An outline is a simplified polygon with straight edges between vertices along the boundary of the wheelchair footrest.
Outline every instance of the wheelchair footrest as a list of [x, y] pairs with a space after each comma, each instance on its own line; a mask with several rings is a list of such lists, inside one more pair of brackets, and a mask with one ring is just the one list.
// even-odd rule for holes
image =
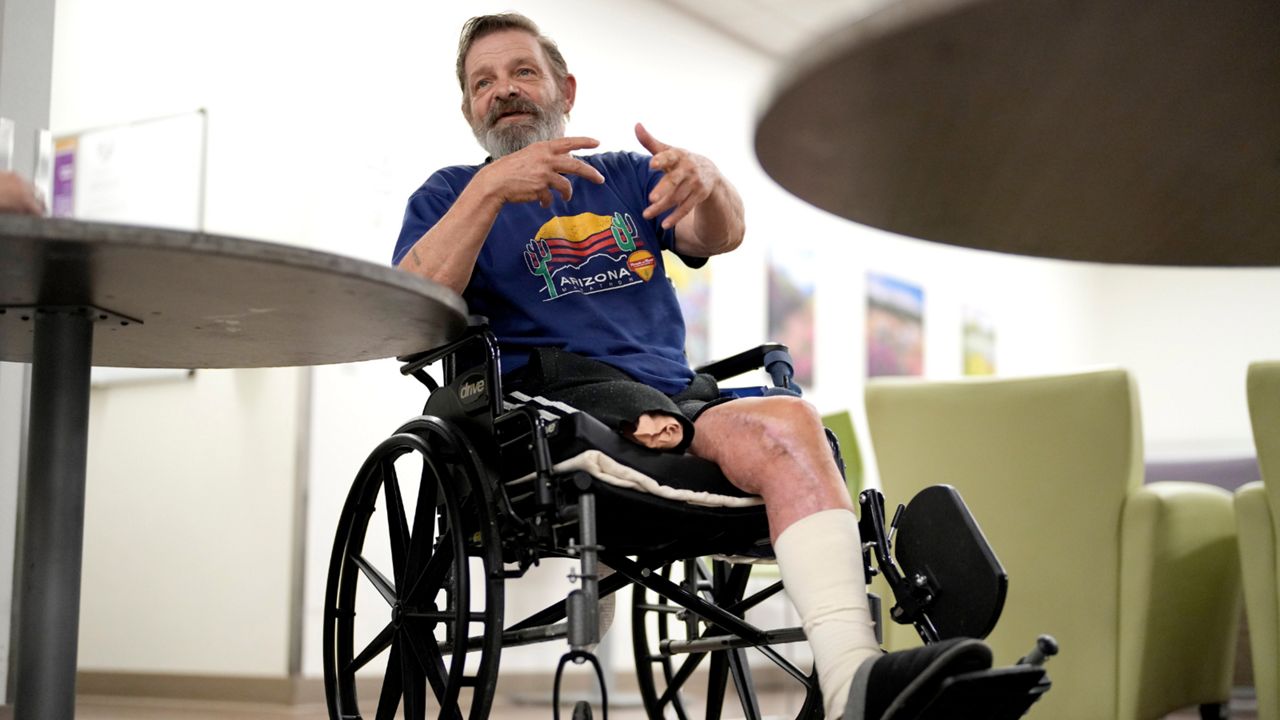
[[1028, 710], [1049, 688], [1050, 684], [1044, 668], [1031, 665], [1015, 665], [1013, 666], [957, 675], [944, 681], [938, 693], [920, 713], [910, 718], [896, 718], [893, 720], [1015, 720], [1024, 716]]
[[[955, 637], [985, 638], [994, 628], [1003, 608], [1007, 591], [1008, 577], [958, 492], [950, 486], [940, 485], [924, 489], [911, 500], [901, 516], [895, 554], [907, 581], [906, 590], [913, 594], [927, 589], [927, 599], [918, 609], [927, 615], [940, 639]], [[918, 618], [909, 613], [903, 618], [894, 617], [899, 622], [917, 622]], [[896, 587], [895, 596], [900, 607], [904, 599]]]

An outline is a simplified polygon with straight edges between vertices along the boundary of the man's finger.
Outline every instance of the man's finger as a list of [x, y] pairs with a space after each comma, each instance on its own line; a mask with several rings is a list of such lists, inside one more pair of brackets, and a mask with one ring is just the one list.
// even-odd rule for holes
[[652, 203], [643, 211], [642, 216], [647, 219], [653, 219], [667, 210], [675, 206], [675, 193], [669, 193]]
[[554, 166], [557, 172], [577, 175], [587, 179], [597, 184], [601, 184], [605, 183], [605, 178], [596, 168], [585, 162], [574, 158], [565, 158], [563, 162], [556, 163]]
[[572, 189], [572, 185], [568, 179], [559, 174], [555, 174], [550, 181], [549, 186], [558, 192], [566, 203], [571, 199], [573, 193]]
[[670, 146], [657, 140], [647, 131], [641, 123], [637, 123], [635, 127], [636, 137], [645, 149], [655, 156], [664, 151], [670, 148]]
[[550, 190], [546, 188], [543, 188], [537, 192], [538, 201], [542, 208], [549, 208], [553, 202], [553, 198]]
[[675, 148], [668, 147], [654, 155], [650, 162], [651, 169], [669, 172], [678, 166], [681, 160], [684, 156], [682, 152]]
[[599, 141], [593, 138], [582, 136], [573, 136], [554, 139], [547, 141], [549, 145], [555, 152], [562, 153], [566, 153], [574, 150], [595, 148], [599, 145]]
[[653, 190], [649, 193], [648, 199], [651, 204], [658, 201], [658, 199], [669, 194], [672, 190], [674, 186], [674, 181], [671, 175], [667, 174], [655, 186]]
[[672, 228], [693, 210], [694, 204], [681, 204], [673, 212], [664, 219], [661, 225], [664, 229]]
[[688, 214], [710, 195], [710, 191], [687, 182], [676, 191], [671, 199], [676, 209], [662, 223], [663, 229], [672, 227]]

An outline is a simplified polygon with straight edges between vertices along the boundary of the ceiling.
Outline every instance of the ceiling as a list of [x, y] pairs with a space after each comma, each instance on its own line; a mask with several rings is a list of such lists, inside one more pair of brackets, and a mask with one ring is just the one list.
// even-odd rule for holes
[[781, 60], [801, 50], [805, 45], [886, 5], [893, 0], [659, 0], [710, 28], [766, 56]]

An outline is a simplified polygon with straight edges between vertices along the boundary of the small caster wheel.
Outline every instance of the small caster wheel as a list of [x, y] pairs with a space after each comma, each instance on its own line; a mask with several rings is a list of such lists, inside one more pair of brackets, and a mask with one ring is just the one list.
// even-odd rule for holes
[[586, 701], [578, 701], [575, 705], [573, 710], [572, 717], [573, 720], [592, 720], [593, 715], [590, 703]]

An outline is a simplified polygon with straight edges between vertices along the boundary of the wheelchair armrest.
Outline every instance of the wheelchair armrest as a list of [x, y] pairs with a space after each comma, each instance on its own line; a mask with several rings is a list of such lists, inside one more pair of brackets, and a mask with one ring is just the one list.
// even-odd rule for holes
[[[437, 410], [452, 418], [452, 412], [465, 410], [467, 416], [474, 416], [474, 402], [482, 399], [489, 410], [486, 424], [490, 424], [503, 410], [503, 400], [500, 365], [500, 352], [496, 338], [489, 328], [487, 318], [473, 315], [469, 317], [468, 328], [461, 337], [448, 344], [426, 351], [398, 357], [403, 364], [399, 371], [404, 375], [412, 376], [429, 389], [428, 408], [436, 401], [438, 389], [451, 388], [451, 394], [467, 408], [462, 408], [446, 399], [435, 405]], [[443, 386], [426, 373], [425, 367], [443, 360]]]
[[456, 352], [479, 337], [483, 337], [488, 331], [488, 321], [486, 317], [472, 314], [468, 319], [468, 325], [462, 336], [447, 344], [430, 349], [397, 357], [396, 360], [403, 364], [400, 370], [402, 375], [415, 375], [424, 368]]
[[697, 368], [696, 372], [709, 374], [718, 381], [726, 380], [756, 369], [763, 368], [769, 373], [775, 386], [782, 388], [792, 388], [792, 378], [794, 374], [793, 362], [787, 346], [777, 343], [767, 343], [735, 355]]

